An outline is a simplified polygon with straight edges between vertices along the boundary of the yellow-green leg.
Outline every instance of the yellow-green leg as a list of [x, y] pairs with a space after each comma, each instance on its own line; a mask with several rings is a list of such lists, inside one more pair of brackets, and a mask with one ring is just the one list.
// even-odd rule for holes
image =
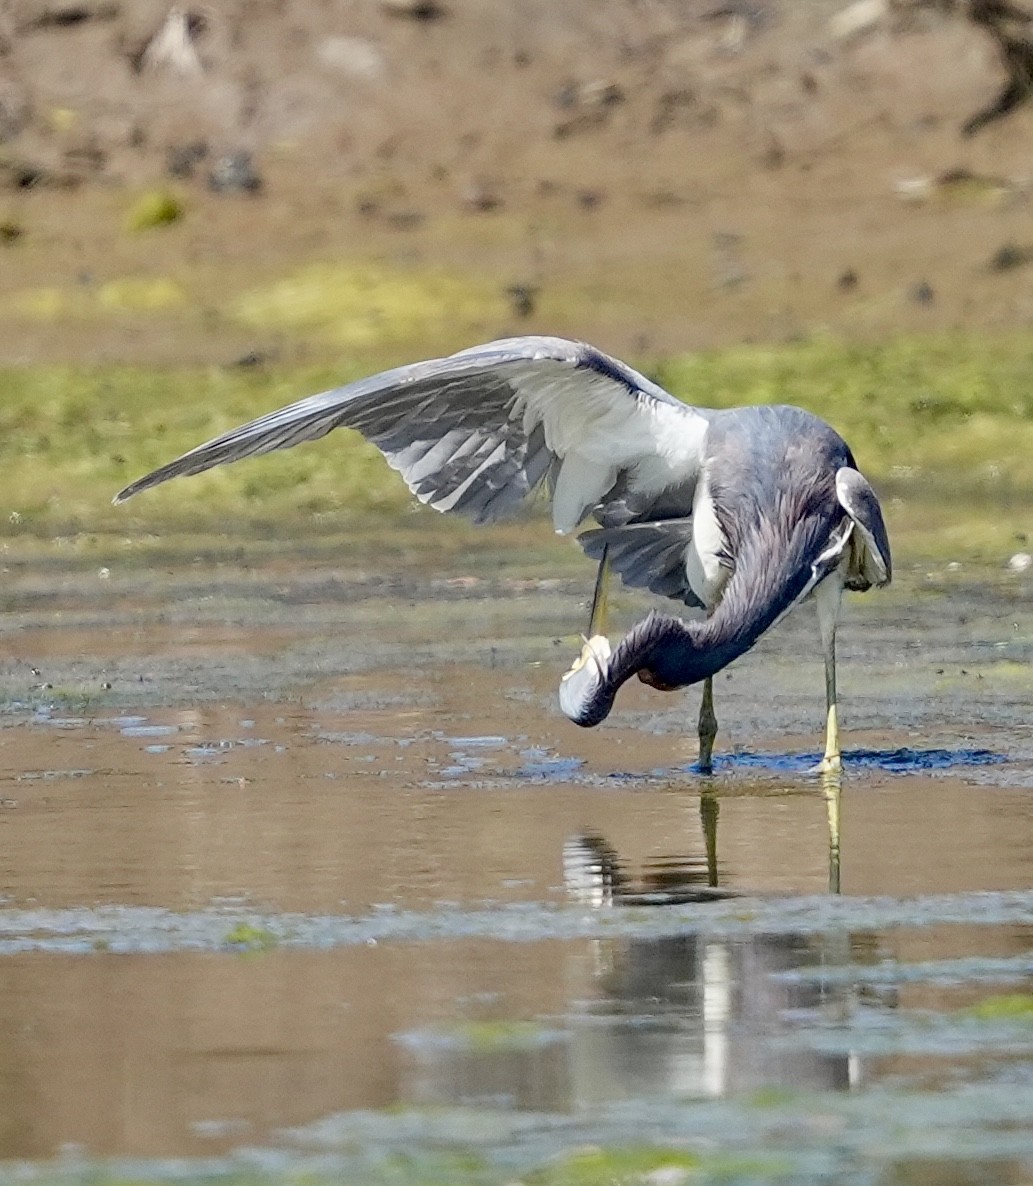
[[599, 635], [606, 636], [609, 616], [609, 590], [610, 568], [608, 561], [608, 547], [605, 547], [598, 568], [586, 637], [591, 639]]
[[841, 755], [838, 725], [834, 643], [825, 658], [826, 702], [827, 706], [826, 743], [824, 756], [819, 768], [824, 773], [838, 772], [841, 768]]
[[819, 772], [828, 773], [841, 770], [841, 755], [838, 725], [835, 648], [836, 626], [842, 595], [842, 583], [837, 573], [820, 584], [816, 592], [816, 600], [824, 658], [827, 719], [826, 717], [826, 741], [824, 757], [819, 766]]
[[703, 682], [703, 692], [698, 723], [699, 743], [699, 769], [705, 773], [711, 773], [714, 740], [717, 734], [717, 722], [713, 702], [713, 680], [708, 675]]

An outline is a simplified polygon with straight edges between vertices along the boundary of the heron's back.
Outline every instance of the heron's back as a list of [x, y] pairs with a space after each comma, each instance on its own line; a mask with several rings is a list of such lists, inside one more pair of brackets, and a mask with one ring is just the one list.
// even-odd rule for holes
[[836, 474], [842, 466], [856, 467], [847, 443], [826, 422], [804, 410], [790, 405], [766, 405], [731, 409], [714, 415], [706, 437], [704, 466], [714, 507], [733, 560], [745, 538], [757, 532], [781, 534], [800, 520], [839, 520], [843, 513], [836, 494]]

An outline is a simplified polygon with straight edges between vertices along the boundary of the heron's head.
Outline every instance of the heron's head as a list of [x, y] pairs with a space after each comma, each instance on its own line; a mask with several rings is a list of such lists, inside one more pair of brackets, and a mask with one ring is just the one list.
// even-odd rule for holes
[[616, 688], [610, 686], [608, 679], [611, 651], [607, 637], [598, 634], [586, 641], [579, 658], [562, 678], [559, 691], [560, 710], [573, 722], [584, 727], [595, 726], [608, 716], [614, 701]]

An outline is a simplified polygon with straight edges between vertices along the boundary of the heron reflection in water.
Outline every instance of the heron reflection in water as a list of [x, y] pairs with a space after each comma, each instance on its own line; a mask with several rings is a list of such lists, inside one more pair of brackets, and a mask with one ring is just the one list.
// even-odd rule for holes
[[[716, 410], [684, 404], [632, 368], [584, 343], [533, 336], [496, 341], [441, 358], [404, 366], [298, 401], [215, 438], [132, 483], [115, 496], [118, 503], [165, 480], [322, 437], [338, 426], [356, 429], [379, 448], [421, 502], [486, 523], [502, 517], [543, 484], [551, 494], [554, 527], [559, 534], [573, 533], [590, 517], [599, 525], [577, 537], [587, 554], [600, 562], [587, 640], [580, 657], [561, 682], [560, 707], [572, 721], [587, 727], [607, 717], [619, 687], [633, 675], [665, 691], [703, 682], [699, 723], [700, 767], [710, 770], [717, 725], [713, 702], [712, 676], [753, 646], [762, 634], [799, 602], [813, 595], [817, 607], [826, 677], [826, 741], [822, 769], [838, 770], [841, 760], [837, 713], [835, 634], [843, 588], [863, 590], [890, 582], [890, 550], [879, 502], [840, 435], [816, 416], [789, 405]], [[612, 649], [606, 637], [606, 589], [611, 569], [630, 587], [643, 588], [707, 613], [700, 622], [653, 612]]]

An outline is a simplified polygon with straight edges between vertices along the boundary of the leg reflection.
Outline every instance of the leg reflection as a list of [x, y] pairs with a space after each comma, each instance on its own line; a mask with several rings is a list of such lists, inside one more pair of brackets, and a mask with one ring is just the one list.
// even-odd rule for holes
[[712, 790], [704, 790], [700, 797], [700, 815], [705, 847], [707, 871], [707, 885], [715, 889], [718, 885], [717, 829], [719, 805], [717, 797]]
[[840, 817], [841, 795], [841, 776], [839, 770], [822, 772], [822, 786], [826, 804], [829, 838], [829, 893], [838, 895], [840, 891]]

